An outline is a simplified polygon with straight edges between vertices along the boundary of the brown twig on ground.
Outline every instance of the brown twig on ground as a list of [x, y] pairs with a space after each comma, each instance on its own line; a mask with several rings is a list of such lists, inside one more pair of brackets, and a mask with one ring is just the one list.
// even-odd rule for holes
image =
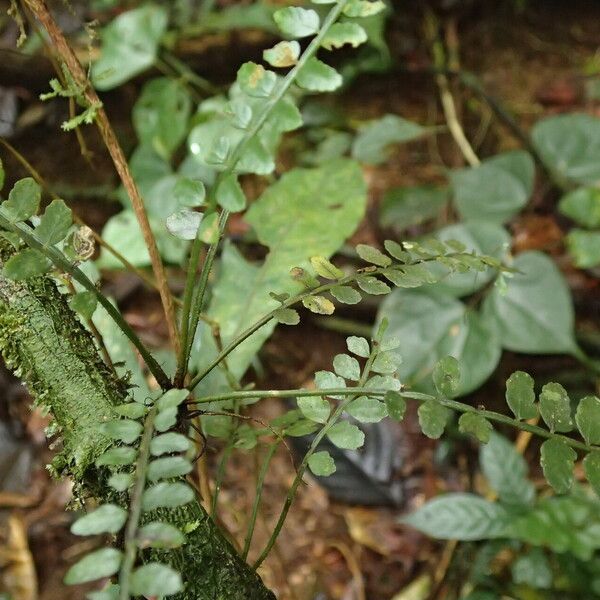
[[132, 176], [125, 156], [98, 96], [90, 82], [86, 73], [70, 45], [48, 9], [45, 0], [24, 0], [26, 5], [40, 22], [48, 33], [54, 49], [69, 71], [74, 81], [81, 89], [84, 96], [91, 106], [97, 106], [96, 123], [117, 171], [130, 199], [148, 249], [154, 274], [156, 278], [167, 323], [172, 347], [179, 352], [179, 338], [176, 323], [173, 299], [168, 284], [164, 267], [151, 229], [142, 198]]
[[447, 62], [443, 45], [438, 36], [439, 23], [434, 13], [426, 10], [424, 22], [425, 35], [431, 46], [434, 65], [438, 71], [435, 78], [440, 94], [440, 99], [449, 131], [467, 163], [471, 166], [478, 166], [480, 161], [465, 134], [459, 119], [454, 99], [450, 90], [448, 79], [443, 70], [447, 68]]

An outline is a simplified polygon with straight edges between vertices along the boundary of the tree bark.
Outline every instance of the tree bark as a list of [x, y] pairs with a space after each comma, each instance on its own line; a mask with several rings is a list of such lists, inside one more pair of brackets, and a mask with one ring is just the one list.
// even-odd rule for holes
[[[111, 443], [98, 432], [97, 425], [114, 415], [114, 406], [124, 402], [127, 395], [126, 387], [101, 360], [91, 335], [82, 325], [50, 277], [39, 277], [23, 282], [10, 281], [2, 276], [1, 267], [12, 251], [10, 244], [0, 237], [0, 350], [8, 367], [26, 384], [37, 404], [46, 407], [54, 418], [54, 430], [61, 441], [62, 448], [53, 461], [52, 470], [56, 475], [72, 477], [78, 494], [94, 495], [102, 500], [110, 495], [109, 489], [102, 485], [102, 475], [95, 470], [94, 461]], [[160, 556], [181, 572], [185, 582], [185, 591], [176, 597], [183, 600], [274, 600], [275, 596], [263, 584], [259, 577], [239, 556], [198, 502], [163, 512], [164, 519], [187, 531], [187, 541], [183, 548]]]

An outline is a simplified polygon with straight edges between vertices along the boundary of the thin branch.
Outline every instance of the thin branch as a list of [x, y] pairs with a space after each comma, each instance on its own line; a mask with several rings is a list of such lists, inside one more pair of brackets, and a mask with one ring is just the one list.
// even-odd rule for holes
[[117, 171], [130, 199], [144, 238], [150, 257], [153, 270], [157, 281], [171, 341], [174, 348], [179, 352], [179, 339], [177, 330], [173, 300], [169, 289], [165, 271], [145, 209], [143, 200], [131, 173], [125, 156], [99, 98], [82, 66], [58, 25], [49, 11], [45, 0], [23, 0], [46, 30], [52, 42], [54, 48], [68, 69], [75, 82], [80, 88], [88, 103], [92, 106], [99, 105], [96, 117], [96, 122], [105, 145], [108, 150]]

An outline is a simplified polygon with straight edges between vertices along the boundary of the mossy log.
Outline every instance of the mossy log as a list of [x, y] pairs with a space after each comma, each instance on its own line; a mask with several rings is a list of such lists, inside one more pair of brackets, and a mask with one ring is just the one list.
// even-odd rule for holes
[[[103, 489], [100, 474], [94, 471], [94, 461], [111, 443], [98, 432], [97, 425], [114, 414], [114, 406], [124, 402], [127, 394], [126, 386], [111, 371], [100, 358], [93, 339], [70, 308], [50, 277], [38, 277], [21, 283], [2, 278], [1, 266], [11, 252], [10, 245], [0, 238], [0, 350], [8, 367], [26, 384], [36, 403], [48, 409], [54, 419], [52, 434], [61, 440], [62, 447], [53, 462], [52, 469], [56, 475], [71, 477], [79, 488], [104, 500], [109, 494], [108, 489]], [[163, 557], [182, 573], [185, 583], [185, 592], [176, 597], [183, 600], [274, 600], [275, 596], [263, 584], [259, 577], [240, 557], [199, 503], [195, 502], [177, 509], [166, 510], [163, 515], [166, 520], [189, 532], [184, 547]]]

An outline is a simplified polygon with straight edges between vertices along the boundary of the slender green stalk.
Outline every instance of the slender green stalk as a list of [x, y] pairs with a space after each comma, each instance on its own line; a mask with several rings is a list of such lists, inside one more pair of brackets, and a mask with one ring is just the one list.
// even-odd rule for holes
[[242, 553], [242, 557], [245, 561], [248, 555], [254, 531], [263, 490], [265, 478], [271, 461], [278, 447], [278, 443], [274, 443], [270, 445], [260, 470], [257, 481], [256, 488], [256, 493], [245, 539], [244, 546]]
[[154, 422], [157, 412], [157, 408], [151, 408], [145, 420], [138, 458], [136, 462], [135, 484], [130, 495], [129, 517], [125, 531], [124, 550], [124, 556], [119, 575], [119, 584], [120, 588], [119, 595], [120, 600], [129, 600], [130, 576], [136, 560], [138, 547], [136, 540], [142, 506], [142, 498], [146, 481], [146, 475], [150, 454], [150, 445], [154, 429]]
[[[527, 423], [497, 412], [479, 408], [454, 400], [446, 399], [423, 393], [410, 391], [398, 391], [399, 395], [407, 399], [422, 402], [433, 400], [448, 408], [461, 413], [471, 413], [480, 415], [491, 421], [497, 422], [517, 429], [529, 432], [545, 439], [556, 438], [560, 439], [573, 448], [580, 451], [589, 452], [600, 449], [597, 445], [590, 445], [561, 434], [553, 433], [538, 426]], [[255, 390], [233, 391], [226, 393], [207, 396], [194, 400], [193, 404], [199, 404], [227, 400], [265, 398], [277, 398], [323, 396], [343, 396], [366, 395], [371, 397], [384, 398], [388, 391], [358, 386], [346, 388], [315, 389]]]
[[[272, 97], [267, 101], [249, 129], [226, 161], [224, 170], [220, 173], [210, 191], [207, 204], [209, 208], [216, 208], [216, 191], [223, 180], [234, 172], [236, 166], [249, 144], [263, 126], [274, 108], [287, 92], [306, 63], [317, 51], [330, 28], [339, 17], [348, 0], [338, 0], [325, 19], [319, 32], [313, 39], [300, 57], [297, 63], [285, 77]], [[181, 339], [182, 345], [185, 349], [180, 355], [178, 371], [183, 373], [183, 380], [186, 373], [191, 345], [195, 336], [206, 291], [206, 283], [203, 288], [201, 282], [191, 314], [183, 312], [182, 321], [190, 319], [190, 324], [185, 339]], [[219, 239], [210, 247], [202, 269], [201, 280], [207, 282], [221, 237], [225, 229], [230, 212], [224, 209], [221, 214], [219, 225]], [[197, 263], [189, 261], [187, 280], [193, 279], [197, 268]], [[202, 242], [197, 236], [193, 243], [191, 254], [199, 257], [200, 252], [196, 247], [201, 246]], [[186, 294], [190, 296], [194, 293], [186, 283]], [[191, 302], [189, 298], [186, 305], [191, 306]]]
[[21, 223], [14, 224], [4, 215], [4, 209], [0, 208], [0, 227], [15, 233], [30, 247], [38, 250], [51, 260], [54, 265], [69, 275], [88, 291], [92, 292], [99, 302], [122, 331], [137, 349], [151, 372], [163, 389], [169, 389], [171, 385], [168, 377], [162, 368], [146, 348], [132, 328], [125, 320], [117, 309], [108, 299], [80, 269], [72, 264], [60, 251], [53, 247], [48, 246], [39, 241], [30, 227]]
[[234, 448], [233, 437], [228, 442], [220, 460], [215, 481], [215, 490], [212, 498], [210, 515], [214, 519], [216, 514], [218, 499], [221, 487], [224, 477], [227, 464]]
[[[319, 432], [315, 436], [308, 450], [305, 454], [298, 468], [296, 475], [287, 495], [278, 520], [274, 528], [265, 548], [253, 566], [256, 570], [261, 565], [273, 547], [279, 535], [287, 517], [290, 508], [294, 500], [298, 488], [303, 479], [310, 458], [314, 453], [322, 440], [331, 428], [338, 420], [347, 407], [347, 405], [360, 395], [356, 392], [339, 403]], [[377, 344], [366, 362], [357, 387], [363, 388], [368, 380], [372, 365], [376, 357], [379, 352]]]

